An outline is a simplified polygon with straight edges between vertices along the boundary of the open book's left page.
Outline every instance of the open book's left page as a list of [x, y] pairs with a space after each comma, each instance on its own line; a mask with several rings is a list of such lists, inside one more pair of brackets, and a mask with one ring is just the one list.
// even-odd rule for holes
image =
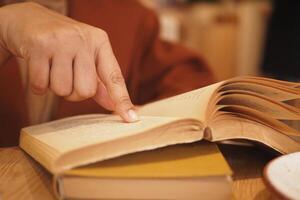
[[67, 118], [39, 125], [29, 127], [22, 129], [21, 133], [20, 142], [21, 147], [49, 170], [53, 169], [53, 164], [58, 158], [67, 153], [78, 150], [98, 144], [109, 143], [120, 139], [129, 137], [133, 135], [139, 134], [158, 127], [168, 124], [177, 120], [177, 118], [157, 117], [144, 117], [142, 116], [140, 121], [135, 123], [124, 123], [119, 116], [113, 115], [91, 114], [93, 115], [85, 115]]

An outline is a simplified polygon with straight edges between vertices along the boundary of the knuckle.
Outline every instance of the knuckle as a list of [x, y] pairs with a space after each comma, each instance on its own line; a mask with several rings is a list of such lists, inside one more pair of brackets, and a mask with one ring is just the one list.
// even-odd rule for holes
[[78, 93], [80, 97], [85, 98], [85, 99], [90, 98], [94, 96], [95, 96], [96, 92], [96, 88], [92, 87], [90, 87], [88, 88], [79, 90]]
[[119, 101], [117, 101], [119, 106], [126, 107], [131, 107], [132, 105], [131, 101], [129, 97], [130, 96], [122, 96], [117, 100]]
[[110, 81], [114, 84], [119, 85], [123, 85], [125, 82], [124, 78], [121, 72], [117, 70], [116, 70], [112, 72], [111, 73], [109, 76]]
[[71, 92], [71, 90], [67, 88], [60, 88], [56, 90], [55, 89], [55, 93], [59, 96], [69, 96]]
[[30, 85], [33, 92], [37, 94], [43, 94], [45, 93], [47, 88], [47, 83], [46, 85], [45, 81], [41, 80], [34, 80], [36, 81], [32, 81]]
[[79, 24], [73, 24], [70, 28], [70, 30], [68, 32], [70, 36], [70, 38], [74, 37], [74, 40], [79, 40], [80, 43], [84, 43], [84, 44], [88, 42], [89, 38], [88, 36], [89, 32], [87, 30], [83, 25]]
[[86, 95], [89, 97], [94, 97], [96, 95], [97, 89], [96, 85], [94, 86], [95, 85], [91, 86], [88, 90], [87, 88]]
[[92, 97], [92, 95], [90, 91], [85, 90], [83, 91], [78, 91], [78, 95], [82, 98], [85, 99]]
[[55, 33], [40, 33], [36, 34], [33, 34], [29, 39], [29, 43], [32, 48], [33, 51], [38, 52], [42, 52], [46, 53], [49, 52], [54, 49], [54, 45], [56, 44], [55, 39], [57, 37]]
[[21, 57], [23, 57], [25, 59], [29, 59], [31, 54], [30, 50], [25, 46], [27, 45], [23, 45], [19, 47], [18, 51]]
[[109, 37], [107, 32], [101, 29], [99, 29], [98, 32], [100, 37], [105, 41], [109, 40]]
[[48, 45], [48, 37], [44, 34], [38, 34], [36, 35], [32, 35], [29, 40], [33, 46], [39, 48], [43, 48], [43, 49], [47, 47]]
[[109, 43], [109, 37], [107, 32], [101, 29], [97, 29], [97, 33], [95, 39], [95, 41], [99, 42], [98, 45], [100, 42], [100, 46], [103, 46], [101, 45]]
[[74, 47], [74, 44], [80, 44], [77, 46], [83, 46], [81, 45], [87, 43], [88, 38], [87, 35], [84, 30], [80, 25], [73, 24], [71, 25], [64, 25], [64, 27], [58, 27], [54, 30], [56, 31], [48, 32], [50, 31], [41, 32], [34, 34], [29, 38], [29, 42], [35, 47], [39, 48], [40, 49], [49, 49], [49, 47], [62, 47], [64, 48], [70, 46]]
[[63, 84], [51, 84], [51, 89], [56, 95], [61, 96], [69, 96], [72, 92], [72, 88], [66, 85], [64, 86], [60, 86]]

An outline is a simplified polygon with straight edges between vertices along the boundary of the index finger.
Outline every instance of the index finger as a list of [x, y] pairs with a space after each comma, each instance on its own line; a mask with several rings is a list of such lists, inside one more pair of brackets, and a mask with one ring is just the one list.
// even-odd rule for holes
[[129, 96], [123, 76], [120, 67], [114, 54], [108, 38], [106, 38], [98, 50], [98, 52], [96, 55], [96, 66], [98, 75], [104, 84], [114, 104], [114, 109], [125, 121], [129, 122], [133, 122], [138, 121], [138, 117], [134, 109], [134, 105], [133, 105]]

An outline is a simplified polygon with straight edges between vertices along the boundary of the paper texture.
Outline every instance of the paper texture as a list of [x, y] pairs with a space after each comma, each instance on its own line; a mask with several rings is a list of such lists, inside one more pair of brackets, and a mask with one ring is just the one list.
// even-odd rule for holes
[[156, 102], [148, 104], [140, 109], [139, 112], [140, 115], [149, 116], [159, 116], [174, 117], [178, 117], [191, 118], [196, 119], [202, 122], [205, 122], [208, 107], [211, 99], [214, 93], [217, 89], [219, 87], [224, 83], [220, 82], [215, 84], [199, 89], [169, 98]]
[[111, 141], [120, 138], [132, 135], [149, 130], [150, 129], [177, 120], [177, 118], [155, 117], [141, 117], [141, 120], [135, 123], [125, 123], [119, 116], [111, 115], [93, 114], [95, 115], [87, 115], [68, 118], [40, 125], [39, 125], [26, 128], [22, 131], [27, 132], [41, 142], [50, 146], [60, 153], [64, 153], [69, 151], [88, 146], [99, 143]]

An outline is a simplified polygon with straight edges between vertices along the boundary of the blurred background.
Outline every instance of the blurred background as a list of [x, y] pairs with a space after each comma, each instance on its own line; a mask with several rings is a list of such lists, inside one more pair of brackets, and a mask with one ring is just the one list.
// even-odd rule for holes
[[296, 81], [300, 80], [300, 17], [299, 10], [300, 2], [289, 0], [279, 1], [281, 0], [190, 0], [139, 0], [143, 3], [157, 12], [161, 26], [160, 31], [160, 37], [171, 42], [179, 42], [193, 49], [206, 59], [213, 71], [218, 81], [226, 79], [234, 76], [247, 75], [261, 75], [285, 80]]
[[[145, 5], [155, 10], [159, 16], [160, 26], [160, 37], [165, 40], [182, 43], [186, 46], [191, 48], [201, 55], [208, 63], [218, 81], [230, 78], [235, 76], [252, 75], [269, 77], [284, 80], [299, 82], [300, 78], [300, 1], [286, 0], [139, 0]], [[300, 124], [294, 121], [288, 123], [300, 131]], [[300, 107], [300, 101], [289, 102]]]

